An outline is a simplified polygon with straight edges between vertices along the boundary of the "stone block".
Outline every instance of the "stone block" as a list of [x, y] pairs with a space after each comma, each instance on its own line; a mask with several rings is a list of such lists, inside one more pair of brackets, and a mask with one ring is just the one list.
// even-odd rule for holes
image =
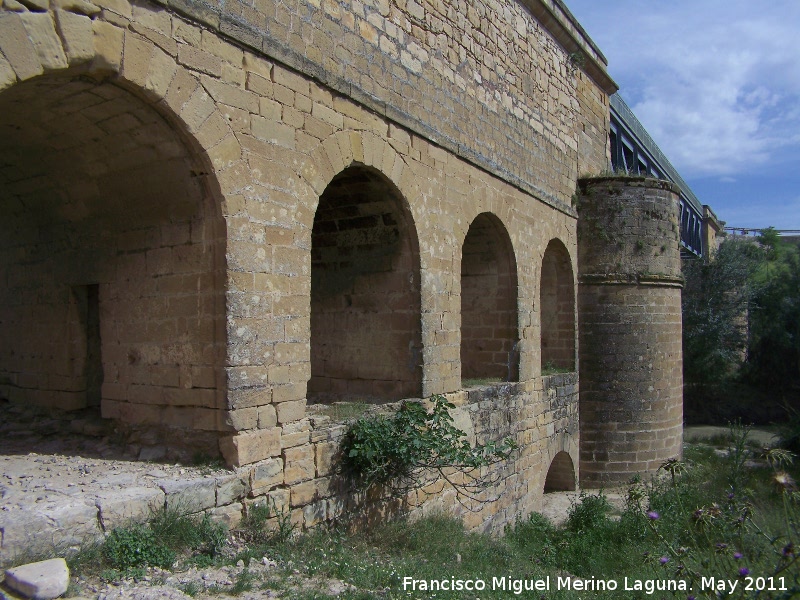
[[250, 494], [255, 497], [265, 494], [273, 488], [284, 483], [284, 476], [283, 469], [284, 463], [282, 458], [275, 458], [260, 462], [252, 468], [250, 479]]
[[149, 41], [130, 30], [126, 30], [124, 40], [124, 49], [122, 69], [122, 73], [125, 78], [143, 87], [144, 87], [154, 47]]
[[329, 475], [333, 470], [334, 458], [339, 449], [339, 442], [329, 442], [320, 442], [315, 444], [315, 458], [316, 472], [318, 477]]
[[229, 530], [238, 527], [242, 519], [244, 509], [244, 505], [240, 502], [239, 502], [217, 507], [208, 511], [208, 513], [213, 521], [222, 524]]
[[280, 437], [281, 431], [278, 427], [250, 432], [240, 433], [220, 439], [220, 449], [227, 463], [233, 466], [240, 466], [280, 455]]
[[94, 57], [94, 46], [92, 20], [86, 16], [58, 9], [55, 13], [55, 19], [58, 32], [63, 42], [63, 46], [69, 66], [81, 64], [90, 60]]
[[290, 485], [315, 478], [315, 469], [313, 449], [311, 445], [285, 449], [283, 453], [285, 466], [284, 472], [285, 484]]
[[166, 496], [165, 500], [167, 509], [174, 509], [180, 512], [189, 513], [196, 513], [216, 506], [216, 480], [212, 478], [189, 480], [161, 480], [157, 482]]
[[312, 502], [327, 498], [331, 495], [331, 482], [330, 478], [326, 477], [300, 483], [291, 487], [291, 506], [294, 507], [304, 506]]
[[178, 62], [192, 70], [207, 74], [219, 78], [222, 74], [222, 60], [217, 56], [208, 52], [195, 48], [190, 45], [180, 45], [178, 48]]
[[144, 85], [145, 89], [152, 92], [159, 98], [166, 96], [169, 89], [169, 85], [175, 75], [178, 66], [174, 58], [159, 48], [155, 48], [153, 52]]
[[16, 82], [17, 78], [15, 73], [10, 63], [0, 54], [0, 91], [10, 86]]
[[59, 597], [65, 593], [69, 584], [69, 570], [64, 558], [56, 558], [48, 560], [32, 563], [6, 570], [4, 583], [14, 590], [25, 596], [34, 600], [48, 600]]
[[98, 493], [95, 501], [99, 514], [100, 523], [104, 531], [109, 532], [115, 528], [123, 526], [132, 521], [140, 522], [146, 520], [159, 510], [163, 509], [165, 505], [165, 494], [162, 489], [146, 487], [127, 487], [120, 489], [116, 489], [112, 491], [102, 491]]
[[246, 496], [249, 491], [249, 481], [245, 480], [239, 475], [230, 475], [217, 478], [216, 503], [217, 507], [228, 505], [241, 500]]
[[93, 33], [94, 57], [93, 67], [101, 71], [107, 71], [118, 72], [121, 66], [124, 37], [124, 30], [113, 25], [100, 20], [95, 20], [93, 23]]
[[259, 407], [246, 408], [227, 411], [226, 415], [226, 423], [238, 431], [254, 429], [259, 426]]
[[276, 407], [278, 422], [282, 424], [300, 420], [305, 417], [306, 399], [301, 400], [297, 400], [282, 402], [275, 405]]
[[28, 36], [21, 15], [14, 13], [6, 12], [0, 14], [0, 50], [7, 60], [20, 80], [25, 80], [40, 74], [44, 71], [37, 52]]

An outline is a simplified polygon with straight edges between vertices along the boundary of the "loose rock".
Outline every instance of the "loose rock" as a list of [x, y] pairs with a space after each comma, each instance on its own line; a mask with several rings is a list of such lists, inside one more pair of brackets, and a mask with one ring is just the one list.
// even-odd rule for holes
[[31, 563], [7, 570], [5, 574], [5, 584], [13, 590], [34, 600], [48, 600], [59, 597], [66, 592], [69, 584], [69, 570], [63, 557], [34, 563]]

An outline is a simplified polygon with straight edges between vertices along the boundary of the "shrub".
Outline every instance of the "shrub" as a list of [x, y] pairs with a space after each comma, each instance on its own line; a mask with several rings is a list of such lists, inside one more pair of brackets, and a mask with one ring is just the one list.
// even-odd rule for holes
[[605, 496], [601, 493], [597, 495], [588, 495], [582, 492], [580, 493], [579, 502], [573, 504], [570, 508], [566, 525], [568, 529], [574, 532], [579, 532], [591, 530], [605, 523], [607, 519], [607, 515], [611, 508]]
[[[441, 396], [432, 396], [433, 407], [430, 413], [420, 402], [404, 401], [394, 416], [374, 415], [362, 417], [352, 424], [342, 440], [343, 466], [358, 488], [367, 489], [375, 484], [386, 486], [395, 496], [402, 497], [411, 490], [418, 489], [442, 478], [455, 489], [461, 501], [464, 497], [474, 500], [476, 493], [495, 482], [484, 473], [480, 473], [480, 469], [506, 459], [517, 446], [510, 437], [498, 444], [493, 442], [472, 447], [465, 438], [464, 432], [455, 427], [449, 411], [456, 407]], [[462, 477], [453, 476], [453, 472], [459, 472]]]
[[105, 541], [103, 548], [103, 555], [110, 565], [117, 570], [126, 571], [133, 568], [145, 566], [156, 566], [166, 569], [171, 567], [175, 560], [175, 553], [169, 548], [158, 542], [153, 531], [145, 525], [137, 524], [126, 527], [114, 529]]

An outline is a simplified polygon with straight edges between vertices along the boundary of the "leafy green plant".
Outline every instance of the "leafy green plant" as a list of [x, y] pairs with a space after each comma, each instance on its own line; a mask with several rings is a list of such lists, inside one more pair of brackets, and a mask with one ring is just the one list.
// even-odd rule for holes
[[385, 486], [395, 497], [402, 497], [414, 489], [420, 489], [441, 479], [454, 488], [459, 499], [479, 500], [475, 495], [494, 482], [485, 468], [507, 459], [517, 446], [513, 440], [508, 438], [499, 443], [492, 442], [470, 446], [463, 431], [454, 426], [450, 410], [456, 408], [442, 396], [431, 397], [433, 406], [430, 413], [421, 402], [405, 401], [394, 415], [374, 415], [362, 417], [350, 426], [342, 441], [342, 456], [345, 470], [359, 489], [367, 489], [375, 485]]
[[128, 527], [114, 529], [106, 539], [103, 548], [103, 556], [113, 568], [122, 571], [144, 566], [156, 566], [167, 569], [171, 567], [175, 560], [176, 556], [172, 550], [157, 541], [156, 535], [147, 525], [136, 524]]
[[611, 507], [607, 499], [602, 493], [596, 494], [588, 494], [581, 492], [579, 497], [579, 501], [571, 505], [566, 525], [568, 529], [576, 533], [586, 531], [592, 529], [605, 522]]

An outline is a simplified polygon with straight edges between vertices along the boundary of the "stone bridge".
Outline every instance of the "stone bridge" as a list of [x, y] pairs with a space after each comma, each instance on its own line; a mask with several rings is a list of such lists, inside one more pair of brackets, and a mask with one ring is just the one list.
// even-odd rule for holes
[[[616, 90], [602, 55], [560, 0], [298, 0], [288, 3], [271, 0], [1, 0], [0, 39], [0, 392], [9, 401], [67, 410], [95, 408], [137, 443], [165, 446], [169, 457], [220, 453], [242, 476], [249, 499], [277, 498], [303, 526], [334, 519], [352, 508], [332, 484], [332, 462], [343, 425], [312, 417], [309, 407], [347, 399], [379, 403], [444, 394], [459, 406], [460, 417], [480, 440], [514, 436], [521, 449], [501, 470], [500, 500], [466, 517], [470, 527], [495, 530], [538, 507], [545, 489], [574, 489], [579, 478], [588, 485], [624, 480], [680, 453], [682, 433], [678, 192], [673, 186], [637, 178], [581, 180], [580, 176], [609, 170], [609, 94]], [[414, 511], [452, 505], [451, 493], [431, 490], [408, 500]]]

